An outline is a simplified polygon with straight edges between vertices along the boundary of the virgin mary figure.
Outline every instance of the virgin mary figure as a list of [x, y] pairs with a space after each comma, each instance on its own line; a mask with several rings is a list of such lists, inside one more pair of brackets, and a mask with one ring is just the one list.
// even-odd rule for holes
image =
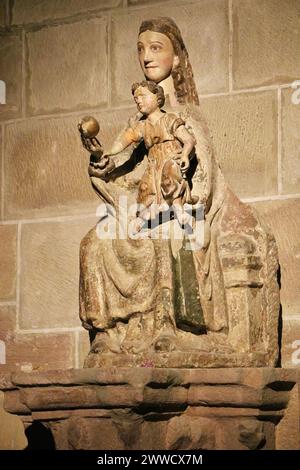
[[[82, 240], [80, 251], [80, 316], [83, 326], [90, 331], [91, 351], [85, 363], [86, 367], [119, 366], [193, 367], [275, 366], [278, 355], [278, 339], [279, 291], [276, 274], [278, 266], [276, 244], [273, 236], [258, 218], [254, 210], [239, 200], [225, 182], [220, 168], [215, 157], [207, 126], [201, 112], [189, 56], [179, 29], [172, 19], [160, 17], [143, 21], [140, 27], [137, 45], [139, 62], [146, 79], [163, 86], [168, 110], [177, 113], [183, 120], [187, 129], [196, 137], [196, 150], [187, 175], [190, 187], [204, 208], [204, 239], [201, 247], [193, 251], [185, 249], [185, 240], [177, 247], [175, 241], [156, 238], [134, 239], [120, 235], [120, 231], [110, 238], [98, 237], [96, 225]], [[89, 169], [92, 186], [107, 208], [100, 223], [118, 220], [118, 227], [122, 226], [121, 218], [127, 206], [134, 202], [140, 178], [147, 166], [147, 150], [143, 145], [130, 147], [118, 155], [114, 170], [110, 158], [98, 165], [92, 162], [92, 156], [101, 155], [102, 149], [87, 137], [83, 146], [92, 154]], [[129, 120], [128, 127], [142, 116], [138, 114]]]

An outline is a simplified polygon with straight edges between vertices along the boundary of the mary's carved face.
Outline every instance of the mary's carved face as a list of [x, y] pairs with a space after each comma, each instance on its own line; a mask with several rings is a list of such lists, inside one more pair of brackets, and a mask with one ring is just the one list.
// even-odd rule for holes
[[167, 36], [161, 33], [152, 31], [145, 31], [140, 34], [137, 42], [139, 61], [144, 74], [147, 80], [151, 80], [158, 83], [169, 77], [174, 67], [179, 64], [179, 59], [177, 55], [175, 55], [174, 49], [171, 41]]

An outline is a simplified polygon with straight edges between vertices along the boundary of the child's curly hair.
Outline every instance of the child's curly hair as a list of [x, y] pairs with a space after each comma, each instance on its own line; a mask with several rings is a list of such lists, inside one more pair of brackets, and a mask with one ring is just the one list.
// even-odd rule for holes
[[159, 85], [152, 81], [144, 80], [145, 81], [137, 82], [133, 83], [132, 88], [131, 87], [133, 96], [135, 92], [139, 87], [143, 87], [146, 88], [152, 93], [157, 95], [157, 99], [159, 107], [162, 108], [164, 105], [165, 101], [165, 97], [163, 88]]

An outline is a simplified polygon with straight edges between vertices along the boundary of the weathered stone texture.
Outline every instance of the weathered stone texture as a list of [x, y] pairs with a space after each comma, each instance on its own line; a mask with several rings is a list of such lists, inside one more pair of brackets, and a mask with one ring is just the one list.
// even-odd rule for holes
[[[284, 444], [280, 436], [276, 437], [278, 421], [286, 418], [285, 427], [289, 431], [284, 442], [291, 449], [298, 449], [296, 438], [299, 427], [296, 420], [287, 415], [287, 408], [294, 391], [296, 372], [292, 370], [268, 369], [187, 370], [169, 369], [161, 370], [140, 368], [122, 369], [77, 369], [69, 371], [59, 371], [27, 373], [20, 372], [13, 375], [13, 385], [8, 381], [0, 386], [5, 392], [5, 406], [12, 414], [28, 414], [25, 418], [27, 425], [36, 419], [52, 431], [56, 449], [80, 449], [173, 450], [203, 449], [208, 450], [237, 450], [274, 449]], [[34, 446], [35, 440], [33, 435], [29, 442]]]
[[90, 344], [89, 336], [88, 331], [85, 330], [81, 332], [80, 331], [78, 343], [79, 355], [79, 367], [83, 367], [84, 363], [85, 360], [90, 350], [91, 345]]
[[169, 8], [173, 8], [174, 7], [174, 3], [176, 2], [176, 5], [180, 4], [182, 2], [183, 4], [188, 2], [185, 0], [174, 0], [176, 1], [168, 0], [127, 0], [129, 6], [145, 6], [150, 4], [151, 5], [157, 3], [164, 3], [168, 4], [169, 2]]
[[233, 40], [233, 66], [234, 88], [241, 88], [278, 83], [287, 83], [299, 78], [300, 74], [300, 58], [299, 51], [296, 45], [300, 40], [300, 4], [298, 0], [233, 0], [233, 29], [234, 33]]
[[0, 120], [7, 119], [20, 116], [21, 110], [21, 101], [22, 79], [22, 40], [20, 34], [4, 33], [0, 33], [0, 79], [4, 81], [6, 85], [6, 105], [0, 105]]
[[71, 17], [75, 15], [84, 14], [98, 10], [100, 10], [117, 7], [122, 3], [122, 0], [41, 0], [15, 0], [13, 5], [12, 14], [12, 24], [34, 23], [39, 22], [67, 17]]
[[[197, 87], [200, 93], [207, 93], [228, 90], [228, 32], [227, 1], [206, 0], [198, 4], [184, 4], [180, 6], [173, 6], [170, 11], [170, 5], [159, 5], [159, 16], [171, 16], [179, 26], [188, 51], [193, 69]], [[112, 94], [114, 104], [131, 101], [130, 85], [142, 77], [135, 49], [139, 27], [142, 20], [158, 16], [157, 5], [146, 9], [113, 16], [112, 23]]]
[[0, 429], [0, 450], [20, 450], [24, 449], [27, 445], [27, 440], [25, 436], [23, 424], [20, 418], [12, 415], [4, 411], [3, 406], [4, 396], [3, 392], [0, 392], [0, 420], [1, 424]]
[[0, 305], [0, 340], [2, 341], [7, 345], [9, 341], [13, 338], [14, 332], [16, 328], [16, 316], [15, 307], [11, 306], [6, 306]]
[[1, 0], [0, 3], [0, 26], [5, 25], [6, 21], [6, 2], [5, 0]]
[[96, 18], [90, 20], [44, 28], [27, 33], [26, 39], [27, 47], [27, 73], [28, 111], [32, 114], [93, 107], [105, 104], [107, 100], [107, 57], [106, 18]]
[[226, 180], [239, 197], [246, 197], [275, 194], [277, 193], [277, 115], [276, 92], [252, 93], [203, 99], [200, 103], [211, 133], [217, 157]]
[[74, 367], [74, 351], [73, 336], [71, 333], [57, 334], [44, 334], [19, 334], [16, 340], [11, 344], [11, 348], [8, 349], [8, 366], [9, 370], [13, 370], [16, 368], [21, 368], [24, 370], [43, 370], [52, 369], [59, 370]]
[[34, 370], [38, 371], [56, 369], [64, 369], [74, 367], [74, 339], [72, 333], [49, 333], [45, 334], [41, 333], [19, 334], [15, 333], [16, 316], [14, 307], [8, 307], [0, 306], [0, 338], [5, 344], [5, 364], [1, 364], [1, 373], [17, 370], [29, 371]]
[[[67, 214], [79, 214], [83, 212], [93, 212], [99, 204], [99, 200], [92, 190], [87, 171], [89, 160], [89, 153], [82, 148], [77, 124], [82, 114], [66, 118], [30, 120], [8, 125], [6, 131], [5, 168], [4, 190], [5, 194], [4, 217], [8, 219]], [[117, 112], [94, 113], [101, 125], [100, 138], [106, 151], [113, 140], [135, 110], [130, 109]]]
[[96, 218], [86, 218], [76, 221], [54, 222], [35, 224], [26, 224], [22, 227], [21, 244], [21, 254], [22, 258], [21, 269], [21, 298], [20, 327], [25, 329], [32, 328], [43, 328], [80, 326], [78, 315], [79, 244], [82, 238], [96, 222]]
[[[158, 2], [161, 2], [161, 0], [128, 0], [128, 5], [131, 6], [138, 6], [143, 5], [150, 4]], [[169, 0], [163, 0], [166, 2]]]
[[0, 301], [14, 300], [15, 296], [16, 288], [16, 262], [17, 240], [17, 225], [0, 225]]
[[282, 90], [282, 169], [283, 191], [285, 193], [300, 193], [300, 123], [300, 83], [299, 81], [298, 90], [292, 89]]
[[283, 450], [300, 449], [300, 418], [299, 420], [300, 412], [299, 389], [299, 381], [293, 388], [290, 393], [289, 403], [283, 418], [277, 426], [276, 433], [276, 449]]
[[300, 214], [300, 199], [293, 199], [291, 200], [275, 201], [256, 203], [253, 205], [263, 217], [266, 222], [271, 228], [277, 242], [279, 253], [279, 261], [281, 269], [281, 285], [280, 298], [283, 310], [283, 316], [293, 314], [299, 314], [300, 310], [300, 291], [299, 287], [300, 271], [300, 230], [299, 226]]
[[87, 171], [89, 156], [81, 147], [80, 137], [76, 127], [79, 117], [72, 117], [67, 119], [39, 120], [34, 120], [8, 125], [6, 131], [6, 139], [4, 171], [5, 176], [4, 181], [4, 218], [19, 218], [60, 214], [79, 213], [90, 209], [90, 205], [98, 203], [91, 188]]

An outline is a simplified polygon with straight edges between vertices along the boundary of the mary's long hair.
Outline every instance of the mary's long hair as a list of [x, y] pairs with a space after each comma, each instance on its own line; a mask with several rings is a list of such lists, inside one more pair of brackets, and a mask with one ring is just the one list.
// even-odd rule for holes
[[179, 58], [179, 65], [172, 70], [172, 75], [177, 101], [182, 104], [189, 103], [199, 105], [199, 99], [194, 79], [192, 68], [189, 59], [188, 54], [179, 29], [174, 21], [168, 17], [158, 17], [143, 21], [139, 30], [139, 34], [140, 34], [146, 31], [152, 31], [164, 34], [171, 40], [175, 53]]

